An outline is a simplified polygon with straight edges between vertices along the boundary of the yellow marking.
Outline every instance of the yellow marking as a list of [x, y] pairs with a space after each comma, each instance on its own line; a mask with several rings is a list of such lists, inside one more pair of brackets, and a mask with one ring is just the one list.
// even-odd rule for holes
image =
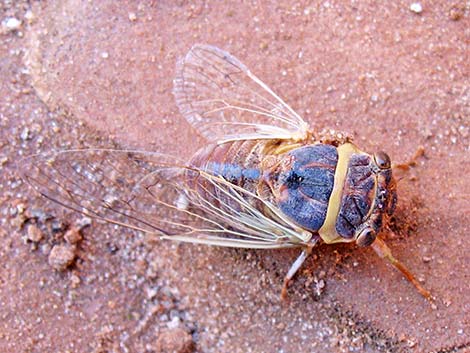
[[334, 186], [328, 203], [327, 214], [324, 223], [318, 232], [323, 241], [328, 244], [342, 242], [350, 242], [355, 240], [354, 238], [350, 239], [346, 239], [340, 236], [336, 231], [335, 224], [336, 226], [336, 220], [340, 209], [345, 179], [347, 174], [349, 161], [352, 154], [361, 152], [356, 146], [351, 143], [345, 143], [337, 148], [338, 156], [338, 161], [334, 178]]
[[273, 151], [273, 154], [280, 155], [289, 152], [294, 149], [302, 147], [303, 145], [299, 143], [294, 143], [296, 144], [285, 144], [281, 145]]
[[274, 140], [272, 141], [267, 142], [269, 143], [264, 143], [264, 147], [263, 152], [264, 155], [274, 155], [278, 156], [289, 152], [294, 149], [304, 146], [303, 144], [299, 143], [293, 143], [289, 141], [278, 140]]

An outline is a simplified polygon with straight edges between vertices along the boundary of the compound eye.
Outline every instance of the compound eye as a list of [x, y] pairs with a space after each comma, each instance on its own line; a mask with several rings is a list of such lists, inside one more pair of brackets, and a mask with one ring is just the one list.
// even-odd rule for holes
[[385, 152], [381, 151], [374, 155], [374, 158], [377, 165], [380, 169], [389, 169], [391, 166], [391, 162], [390, 158]]
[[374, 241], [376, 237], [376, 233], [372, 228], [368, 227], [362, 230], [358, 236], [356, 240], [357, 245], [361, 247], [363, 247], [371, 245]]

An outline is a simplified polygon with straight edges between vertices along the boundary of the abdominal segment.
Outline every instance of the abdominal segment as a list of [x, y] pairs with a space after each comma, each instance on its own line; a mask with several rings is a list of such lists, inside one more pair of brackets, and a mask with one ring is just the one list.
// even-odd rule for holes
[[[214, 176], [220, 176], [232, 184], [248, 192], [244, 195], [247, 199], [249, 194], [255, 194], [262, 176], [261, 165], [261, 152], [263, 149], [264, 142], [251, 140], [249, 141], [238, 141], [217, 145], [211, 145], [199, 151], [193, 158], [190, 164]], [[237, 209], [239, 206], [230, 199], [223, 191], [216, 189], [205, 179], [198, 176], [189, 180], [189, 184], [194, 188], [207, 200], [216, 204], [220, 207], [231, 207]], [[254, 202], [254, 200], [246, 200]]]

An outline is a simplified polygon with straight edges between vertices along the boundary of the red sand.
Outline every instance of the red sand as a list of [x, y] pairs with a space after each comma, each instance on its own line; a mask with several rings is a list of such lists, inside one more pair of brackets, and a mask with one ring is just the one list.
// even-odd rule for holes
[[[470, 52], [470, 10], [464, 1], [423, 1], [421, 14], [410, 10], [411, 0], [385, 3], [326, 1], [308, 5], [296, 2], [276, 5], [203, 2], [191, 6], [190, 2], [99, 2], [51, 1], [28, 7], [27, 2], [1, 5], [2, 32], [0, 45], [1, 197], [2, 221], [0, 255], [0, 352], [198, 351], [203, 352], [378, 352], [462, 352], [470, 348], [469, 205]], [[83, 229], [83, 239], [76, 244], [74, 265], [59, 273], [47, 263], [53, 246], [67, 244], [61, 224], [77, 226], [82, 217], [45, 202], [20, 182], [12, 167], [20, 156], [57, 148], [100, 146], [138, 147], [187, 157], [204, 142], [178, 113], [171, 93], [175, 62], [196, 42], [217, 45], [238, 57], [317, 129], [332, 128], [353, 134], [357, 144], [367, 151], [386, 150], [396, 162], [406, 161], [422, 145], [426, 155], [399, 185], [399, 206], [393, 225], [396, 235], [387, 237], [391, 248], [437, 298], [434, 310], [400, 274], [376, 257], [372, 250], [348, 246], [321, 246], [292, 285], [288, 302], [278, 302], [282, 279], [297, 251], [241, 251], [149, 241], [146, 237], [95, 222]], [[22, 224], [34, 215], [42, 235]], [[7, 20], [10, 16], [23, 21], [16, 29]]]

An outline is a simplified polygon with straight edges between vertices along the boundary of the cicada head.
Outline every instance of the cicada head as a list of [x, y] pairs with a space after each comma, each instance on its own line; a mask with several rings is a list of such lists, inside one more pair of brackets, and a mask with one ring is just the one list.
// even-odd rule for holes
[[381, 151], [373, 155], [370, 165], [372, 173], [375, 175], [375, 195], [373, 195], [373, 201], [367, 218], [363, 224], [356, 229], [355, 236], [356, 243], [360, 246], [368, 246], [373, 243], [377, 235], [381, 230], [383, 225], [387, 223], [389, 218], [394, 212], [397, 200], [396, 187], [396, 183], [392, 175], [391, 161], [389, 156], [385, 152]]

